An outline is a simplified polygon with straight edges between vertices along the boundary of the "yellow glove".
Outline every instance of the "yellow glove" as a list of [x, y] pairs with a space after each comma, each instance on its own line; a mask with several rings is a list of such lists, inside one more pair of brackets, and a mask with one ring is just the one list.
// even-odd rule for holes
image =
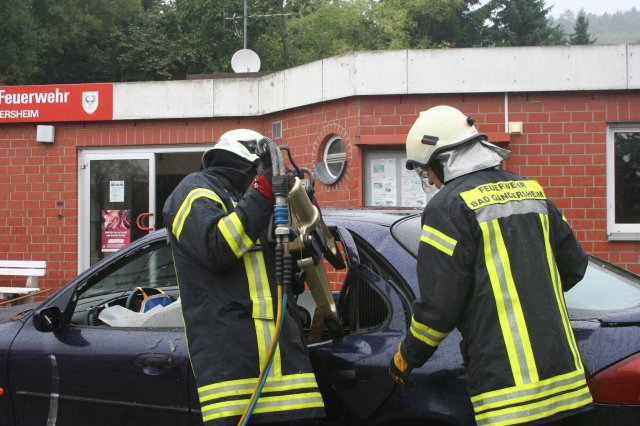
[[400, 344], [396, 353], [390, 363], [389, 368], [389, 373], [392, 379], [397, 383], [403, 385], [408, 385], [412, 387], [413, 383], [409, 376], [413, 368], [409, 366], [401, 354]]

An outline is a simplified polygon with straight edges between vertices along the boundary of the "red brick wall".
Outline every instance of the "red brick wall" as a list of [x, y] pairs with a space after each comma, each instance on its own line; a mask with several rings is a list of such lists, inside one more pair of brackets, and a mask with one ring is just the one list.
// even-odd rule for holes
[[[48, 261], [47, 276], [38, 283], [43, 288], [57, 288], [76, 275], [78, 242], [78, 150], [87, 147], [104, 147], [205, 143], [213, 141], [225, 131], [236, 127], [249, 127], [270, 136], [272, 121], [282, 121], [283, 143], [289, 145], [298, 165], [313, 169], [312, 163], [321, 160], [324, 144], [331, 135], [339, 135], [344, 140], [348, 158], [345, 175], [332, 187], [317, 184], [317, 197], [321, 206], [362, 205], [362, 151], [368, 147], [359, 143], [361, 136], [376, 135], [394, 141], [398, 149], [402, 149], [401, 141], [420, 111], [439, 104], [451, 105], [476, 118], [478, 130], [485, 132], [504, 132], [505, 102], [502, 94], [491, 95], [385, 96], [353, 98], [300, 108], [262, 117], [242, 118], [56, 124], [56, 140], [53, 145], [35, 142], [35, 124], [0, 125], [0, 259], [23, 260], [44, 260]], [[640, 242], [607, 242], [606, 233], [606, 123], [614, 121], [640, 121], [640, 97], [637, 92], [582, 92], [578, 93], [509, 94], [509, 121], [523, 121], [523, 135], [512, 135], [509, 147], [513, 154], [506, 162], [506, 169], [540, 181], [547, 193], [564, 212], [587, 251], [640, 274]], [[14, 280], [0, 279], [0, 285], [24, 285], [24, 278]]]

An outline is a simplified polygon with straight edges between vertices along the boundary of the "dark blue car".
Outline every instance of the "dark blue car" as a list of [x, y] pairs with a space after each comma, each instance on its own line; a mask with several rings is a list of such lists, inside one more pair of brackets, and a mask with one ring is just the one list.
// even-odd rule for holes
[[[202, 423], [182, 325], [177, 284], [165, 231], [154, 232], [91, 268], [43, 303], [0, 308], [0, 425], [195, 425]], [[416, 256], [420, 232], [420, 215], [416, 210], [325, 210], [324, 218], [340, 245], [347, 269], [328, 272], [335, 284], [338, 310], [344, 326], [344, 336], [332, 338], [322, 323], [315, 321], [313, 300], [307, 292], [299, 295], [311, 357], [326, 405], [327, 418], [318, 424], [386, 424], [475, 425], [466, 389], [466, 375], [459, 350], [460, 334], [454, 331], [445, 339], [428, 363], [413, 372], [414, 387], [399, 387], [392, 382], [387, 373], [388, 364], [411, 319], [411, 303], [417, 295]], [[579, 425], [640, 425], [640, 277], [593, 258], [584, 280], [565, 295], [597, 408], [577, 419]], [[145, 305], [161, 289], [161, 308], [146, 311]]]

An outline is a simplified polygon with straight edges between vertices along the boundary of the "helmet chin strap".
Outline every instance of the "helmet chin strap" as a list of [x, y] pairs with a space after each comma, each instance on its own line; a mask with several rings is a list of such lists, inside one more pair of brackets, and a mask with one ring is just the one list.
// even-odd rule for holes
[[432, 162], [430, 167], [433, 172], [440, 181], [440, 182], [444, 184], [445, 180], [444, 173], [444, 167], [442, 163], [437, 159], [436, 160]]

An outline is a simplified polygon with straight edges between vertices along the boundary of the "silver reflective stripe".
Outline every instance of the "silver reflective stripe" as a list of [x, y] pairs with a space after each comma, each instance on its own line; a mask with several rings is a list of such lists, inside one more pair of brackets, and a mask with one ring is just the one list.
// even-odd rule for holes
[[204, 197], [210, 199], [219, 204], [225, 213], [227, 212], [226, 207], [218, 195], [211, 190], [204, 188], [196, 188], [189, 193], [179, 208], [172, 224], [172, 232], [179, 241], [180, 235], [187, 217], [190, 213], [192, 205], [198, 198]]
[[582, 364], [576, 342], [574, 337], [564, 299], [561, 279], [553, 253], [551, 246], [550, 235], [550, 229], [549, 216], [545, 214], [540, 214], [540, 218], [545, 236], [545, 243], [547, 254], [547, 260], [552, 278], [557, 305], [560, 313], [567, 338], [574, 360], [576, 369], [583, 369]]
[[[264, 396], [260, 397], [252, 413], [256, 414], [281, 411], [295, 410], [309, 408], [323, 407], [324, 405], [320, 392], [312, 392], [289, 395], [273, 396]], [[202, 414], [204, 422], [220, 418], [241, 415], [250, 399], [246, 398], [241, 400], [225, 401], [207, 405], [202, 408]]]
[[251, 392], [255, 386], [255, 381], [244, 383], [235, 383], [231, 382], [228, 384], [203, 391], [199, 391], [199, 397], [201, 401], [205, 398], [209, 396], [218, 395], [222, 395], [226, 396], [229, 394], [242, 394], [247, 392]]
[[457, 241], [438, 230], [434, 228], [427, 225], [423, 225], [421, 237], [421, 241], [432, 246], [450, 256], [452, 256], [454, 251], [457, 244]]
[[[280, 391], [280, 388], [290, 389], [305, 388], [317, 388], [317, 384], [313, 373], [305, 373], [298, 375], [291, 375], [283, 377], [268, 378], [265, 386], [262, 392], [276, 391]], [[216, 396], [220, 398], [228, 396], [230, 394], [250, 394], [253, 390], [257, 382], [257, 378], [252, 379], [219, 383], [205, 390], [199, 391], [199, 396], [201, 400], [209, 396]]]
[[[491, 255], [494, 264], [499, 286], [499, 291], [504, 302], [504, 308], [513, 345], [512, 347], [516, 355], [523, 383], [532, 383], [532, 378], [529, 370], [521, 335], [514, 310], [514, 302], [511, 297], [508, 287], [507, 278], [505, 271], [505, 267], [498, 248], [496, 238], [496, 232], [493, 225], [498, 226], [497, 222], [488, 223], [487, 225], [491, 250]], [[510, 342], [505, 339], [505, 345], [509, 346]]]
[[547, 206], [545, 200], [521, 200], [519, 201], [512, 201], [502, 204], [494, 204], [479, 208], [475, 211], [478, 222], [484, 222], [519, 214], [536, 213], [547, 213]]
[[[268, 315], [268, 307], [265, 298], [264, 287], [262, 287], [266, 284], [262, 281], [262, 277], [260, 273], [260, 263], [256, 252], [250, 252], [246, 255], [248, 255], [252, 266], [253, 274], [253, 281], [255, 282], [256, 300], [253, 301], [258, 303], [259, 307], [258, 313], [259, 317], [265, 319], [272, 318], [272, 315]], [[269, 293], [269, 299], [271, 296]]]
[[233, 219], [238, 217], [235, 213], [233, 213], [221, 219], [224, 223], [229, 231], [230, 235], [235, 242], [242, 253], [248, 252], [251, 248], [245, 242], [244, 238], [247, 237], [244, 230], [238, 230], [235, 223]]
[[437, 347], [441, 342], [448, 334], [440, 332], [425, 325], [420, 323], [412, 315], [412, 321], [410, 331], [416, 338], [433, 347]]
[[492, 395], [493, 391], [486, 394], [489, 396], [478, 395], [472, 398], [474, 409], [477, 412], [483, 411], [489, 408], [501, 407], [505, 405], [513, 404], [515, 399], [522, 399], [526, 400], [537, 399], [544, 395], [547, 395], [555, 391], [555, 392], [582, 387], [586, 385], [584, 374], [580, 370], [571, 374], [546, 380], [532, 385], [525, 388], [521, 387], [516, 390], [498, 395]]
[[489, 412], [484, 415], [480, 415], [476, 416], [476, 421], [479, 426], [486, 425], [503, 424], [505, 425], [522, 423], [547, 417], [557, 413], [574, 409], [588, 404], [593, 401], [586, 385], [575, 391], [557, 395], [552, 398], [545, 400], [533, 402], [525, 405], [515, 406], [494, 412]]

